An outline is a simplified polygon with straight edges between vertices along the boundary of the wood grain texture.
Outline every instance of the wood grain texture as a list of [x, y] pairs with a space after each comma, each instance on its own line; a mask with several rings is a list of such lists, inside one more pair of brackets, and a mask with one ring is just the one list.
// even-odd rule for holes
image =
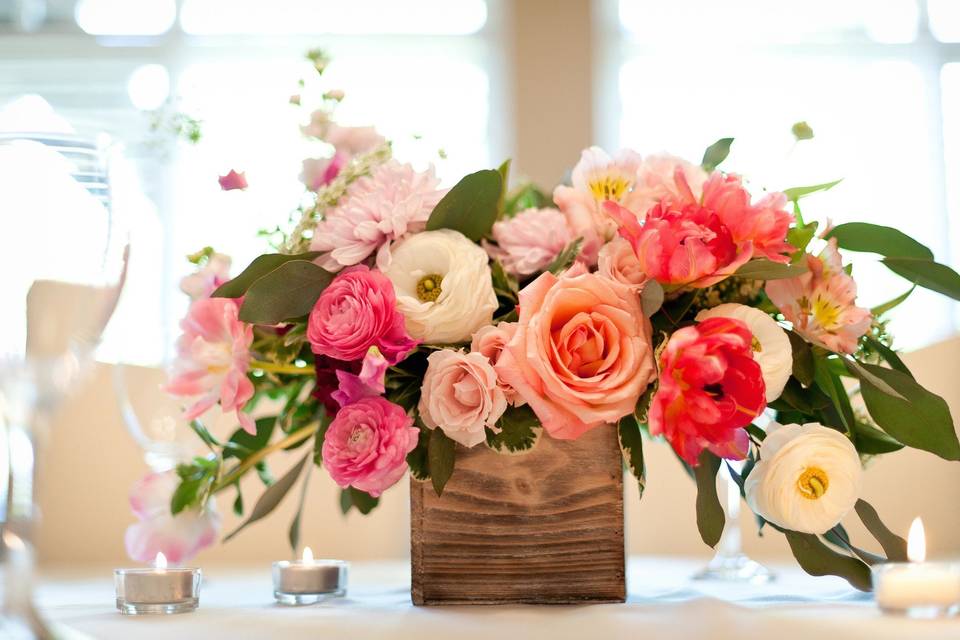
[[525, 603], [552, 604], [619, 602], [626, 600], [622, 460], [614, 427], [599, 427], [575, 441], [559, 441], [543, 435], [531, 451], [517, 455], [498, 454], [481, 445], [468, 450], [458, 446], [456, 468], [440, 498], [429, 484], [411, 479], [412, 598], [415, 605], [489, 604]]

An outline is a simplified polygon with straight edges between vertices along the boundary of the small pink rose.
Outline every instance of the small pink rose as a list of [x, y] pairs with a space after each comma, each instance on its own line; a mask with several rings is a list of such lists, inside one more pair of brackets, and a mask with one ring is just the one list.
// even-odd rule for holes
[[626, 285], [636, 292], [641, 291], [648, 279], [630, 243], [622, 237], [617, 237], [602, 247], [599, 254], [598, 263], [598, 273], [603, 276]]
[[244, 173], [234, 170], [230, 170], [227, 174], [218, 178], [221, 189], [225, 191], [236, 190], [245, 190], [248, 186], [248, 184]]
[[[491, 365], [495, 367], [506, 345], [516, 332], [517, 322], [502, 322], [497, 325], [486, 325], [476, 332], [472, 339], [470, 350], [486, 357]], [[497, 383], [504, 393], [508, 403], [515, 406], [522, 406], [524, 402], [514, 389], [498, 375]]]

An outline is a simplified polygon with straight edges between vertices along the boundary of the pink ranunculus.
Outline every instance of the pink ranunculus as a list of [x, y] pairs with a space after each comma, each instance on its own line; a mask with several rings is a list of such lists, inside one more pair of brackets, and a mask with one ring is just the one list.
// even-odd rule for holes
[[397, 309], [393, 285], [384, 275], [363, 265], [357, 265], [341, 272], [321, 294], [308, 318], [307, 338], [314, 353], [343, 361], [361, 360], [371, 347], [377, 347], [391, 366], [404, 357], [418, 344], [406, 331], [404, 318]]
[[869, 310], [856, 306], [857, 285], [853, 278], [844, 271], [835, 238], [831, 240], [820, 256], [806, 255], [808, 272], [795, 278], [768, 281], [765, 286], [766, 294], [792, 324], [796, 332], [807, 339], [838, 353], [854, 353], [857, 349], [858, 341], [870, 328], [872, 316]]
[[377, 347], [373, 346], [368, 351], [363, 360], [359, 374], [343, 370], [335, 370], [338, 381], [338, 389], [331, 393], [331, 398], [341, 406], [345, 406], [365, 397], [373, 397], [381, 395], [385, 392], [385, 377], [389, 364]]
[[326, 432], [322, 452], [323, 464], [337, 484], [344, 488], [351, 486], [376, 497], [399, 480], [407, 469], [406, 455], [416, 447], [420, 431], [413, 425], [413, 419], [399, 406], [381, 397], [367, 397], [342, 407], [337, 413]]
[[665, 199], [649, 211], [641, 226], [635, 213], [611, 201], [605, 204], [606, 211], [621, 224], [620, 234], [630, 242], [643, 271], [649, 277], [665, 285], [707, 287], [729, 277], [752, 257], [752, 244], [748, 241], [741, 245], [736, 244], [730, 231], [714, 211], [695, 204], [681, 205]]
[[739, 176], [714, 172], [703, 186], [701, 201], [702, 206], [715, 212], [725, 226], [729, 229], [734, 242], [741, 246], [748, 242], [752, 245], [754, 256], [763, 257], [776, 262], [787, 263], [794, 248], [786, 240], [787, 232], [796, 219], [785, 209], [787, 202], [786, 196], [778, 192], [769, 193], [753, 203]]
[[238, 320], [239, 300], [226, 298], [201, 298], [192, 302], [187, 315], [180, 323], [182, 333], [177, 343], [177, 357], [170, 377], [164, 390], [176, 396], [197, 398], [184, 414], [184, 419], [193, 420], [213, 406], [218, 400], [224, 412], [235, 411], [242, 427], [251, 434], [255, 433], [255, 426], [251, 417], [241, 410], [254, 394], [253, 384], [247, 377], [253, 333], [252, 327]]
[[230, 170], [227, 174], [218, 178], [219, 185], [223, 191], [238, 190], [245, 190], [248, 186], [248, 184], [244, 173], [234, 170]]
[[489, 254], [500, 261], [507, 272], [521, 276], [527, 276], [544, 270], [568, 244], [574, 240], [574, 235], [561, 211], [551, 208], [531, 208], [519, 213], [513, 218], [497, 222], [493, 225], [492, 235], [497, 245], [485, 245]]
[[648, 414], [648, 423], [651, 435], [663, 435], [679, 456], [689, 464], [696, 465], [702, 450], [706, 448], [724, 458], [743, 459], [747, 454], [748, 438], [744, 427], [766, 407], [764, 381], [760, 365], [753, 358], [752, 345], [753, 335], [744, 323], [733, 318], [717, 317], [673, 332], [659, 358], [659, 385], [652, 399]]
[[213, 253], [204, 265], [191, 274], [182, 278], [180, 282], [180, 289], [193, 300], [209, 297], [219, 287], [230, 279], [229, 272], [231, 265], [231, 257], [218, 253]]
[[[514, 322], [502, 322], [497, 325], [487, 325], [478, 330], [473, 336], [470, 348], [471, 352], [479, 353], [486, 357], [492, 366], [496, 366], [504, 349], [515, 333], [518, 325]], [[497, 383], [503, 392], [509, 405], [520, 406], [524, 404], [523, 400], [512, 387], [498, 375]]]
[[626, 285], [635, 291], [641, 292], [648, 278], [631, 245], [625, 238], [618, 237], [601, 247], [598, 259], [598, 274]]
[[624, 284], [588, 272], [578, 263], [561, 277], [545, 272], [520, 292], [519, 319], [517, 331], [502, 353], [496, 367], [498, 373], [531, 407], [548, 433], [555, 438], [575, 439], [588, 430], [606, 424], [611, 424], [633, 411], [640, 396], [656, 375], [653, 361], [649, 320], [643, 315], [639, 297]]
[[214, 543], [220, 531], [220, 519], [212, 499], [203, 510], [187, 509], [174, 516], [170, 510], [170, 501], [178, 483], [177, 475], [172, 471], [161, 473], [150, 473], [135, 483], [131, 490], [130, 499], [131, 509], [139, 521], [126, 529], [125, 544], [128, 555], [134, 560], [145, 563], [152, 563], [159, 552], [163, 553], [171, 564], [180, 564], [189, 560], [198, 552]]
[[310, 248], [323, 253], [317, 260], [325, 269], [335, 272], [347, 266], [359, 264], [376, 252], [378, 269], [385, 270], [390, 264], [390, 249], [393, 243], [410, 234], [424, 230], [431, 212], [447, 191], [438, 188], [439, 182], [431, 168], [423, 173], [415, 172], [411, 166], [391, 160], [373, 170], [372, 174], [358, 179], [349, 189], [338, 205], [317, 225]]
[[598, 147], [590, 147], [582, 152], [581, 158], [573, 170], [571, 176], [572, 186], [560, 185], [553, 191], [554, 202], [566, 218], [574, 236], [584, 238], [580, 256], [589, 266], [595, 265], [600, 247], [616, 234], [616, 224], [603, 212], [603, 203], [609, 200], [628, 207], [631, 203], [631, 192], [636, 181], [636, 174], [641, 161], [640, 156], [632, 151], [624, 149], [611, 156]]
[[428, 367], [424, 377], [418, 409], [424, 424], [431, 429], [440, 428], [446, 436], [466, 447], [472, 447], [485, 441], [485, 428], [493, 428], [506, 409], [507, 403], [504, 393], [499, 386], [497, 373], [483, 354], [475, 352], [467, 353], [451, 350], [439, 350], [432, 352], [428, 358]]
[[328, 184], [337, 177], [345, 164], [349, 161], [349, 156], [345, 153], [338, 150], [331, 158], [320, 159], [316, 158], [307, 158], [302, 161], [302, 171], [299, 178], [310, 191], [315, 191]]
[[[696, 200], [700, 199], [708, 174], [698, 165], [668, 154], [656, 154], [644, 158], [638, 168], [636, 183], [629, 197], [629, 202], [625, 206], [636, 213], [641, 221], [645, 216], [647, 211], [664, 199], [679, 200], [689, 191]], [[684, 184], [679, 184], [676, 177], [678, 170], [684, 177]]]

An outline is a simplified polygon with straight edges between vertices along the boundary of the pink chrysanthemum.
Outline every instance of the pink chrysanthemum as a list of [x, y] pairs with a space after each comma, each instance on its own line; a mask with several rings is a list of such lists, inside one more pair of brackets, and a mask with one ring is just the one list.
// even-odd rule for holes
[[493, 225], [492, 234], [497, 246], [487, 245], [486, 249], [491, 256], [500, 260], [506, 270], [511, 273], [522, 276], [527, 276], [541, 271], [554, 260], [559, 253], [575, 238], [562, 212], [552, 208], [536, 209], [532, 208], [521, 212], [511, 219], [497, 222]]

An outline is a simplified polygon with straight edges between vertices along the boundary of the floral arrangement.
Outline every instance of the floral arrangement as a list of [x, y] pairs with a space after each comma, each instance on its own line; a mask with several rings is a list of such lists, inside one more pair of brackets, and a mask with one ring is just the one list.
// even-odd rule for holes
[[[148, 560], [159, 549], [176, 563], [214, 540], [219, 524], [213, 497], [232, 489], [236, 514], [246, 513], [239, 480], [256, 472], [267, 487], [238, 530], [267, 515], [313, 466], [322, 467], [342, 489], [340, 507], [368, 513], [407, 472], [442, 493], [464, 448], [487, 447], [505, 455], [523, 453], [543, 438], [574, 439], [593, 429], [617, 429], [626, 465], [644, 488], [643, 433], [666, 440], [697, 482], [697, 527], [708, 546], [717, 544], [725, 521], [715, 485], [717, 472], [732, 474], [761, 526], [784, 533], [799, 564], [811, 574], [838, 574], [860, 589], [869, 589], [869, 564], [886, 560], [854, 545], [840, 521], [855, 511], [892, 561], [905, 559], [905, 544], [859, 496], [865, 460], [909, 446], [952, 460], [960, 460], [960, 447], [946, 403], [919, 385], [891, 346], [886, 316], [919, 285], [960, 300], [960, 275], [934, 260], [930, 250], [895, 229], [861, 222], [821, 227], [801, 216], [801, 199], [837, 183], [763, 192], [721, 168], [733, 139], [721, 139], [707, 149], [699, 165], [673, 156], [585, 149], [566, 183], [548, 193], [529, 183], [510, 184], [509, 162], [468, 175], [444, 189], [430, 167], [421, 171], [392, 157], [391, 146], [374, 129], [339, 126], [332, 117], [343, 92], [326, 91], [303, 134], [326, 143], [327, 155], [302, 163], [310, 201], [293, 215], [290, 229], [267, 233], [276, 248], [230, 279], [230, 259], [208, 248], [190, 258], [198, 269], [182, 283], [191, 300], [167, 392], [185, 398], [187, 420], [211, 452], [137, 484], [132, 499], [139, 522], [128, 531], [129, 553]], [[909, 283], [905, 293], [871, 310], [857, 305], [857, 285], [839, 250], [872, 253]], [[236, 414], [239, 429], [225, 437], [211, 433], [200, 419], [214, 405]], [[290, 450], [300, 459], [284, 476], [274, 480], [267, 466], [269, 455]], [[235, 171], [220, 179], [224, 189], [245, 188], [246, 176]], [[299, 512], [289, 531], [292, 546], [299, 543]], [[311, 59], [321, 73], [327, 58], [313, 52]]]

